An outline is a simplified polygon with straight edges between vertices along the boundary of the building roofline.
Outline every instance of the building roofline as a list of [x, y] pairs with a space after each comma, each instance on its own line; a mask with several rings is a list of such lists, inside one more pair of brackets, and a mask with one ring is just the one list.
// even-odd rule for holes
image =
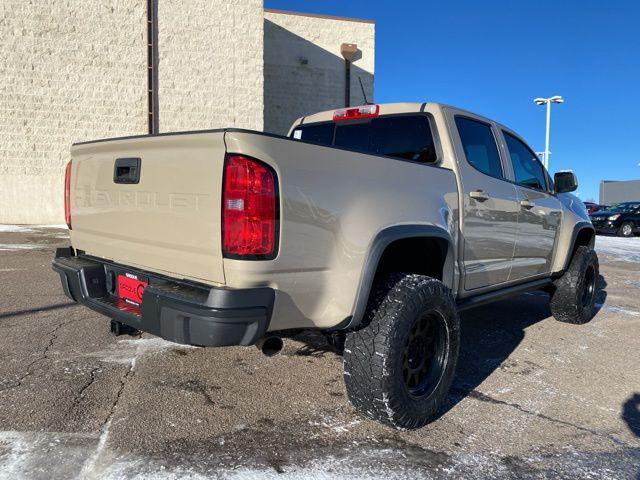
[[640, 182], [640, 178], [639, 179], [635, 179], [617, 180], [603, 179], [599, 182], [603, 183], [607, 183], [626, 182]]
[[285, 10], [269, 8], [263, 8], [264, 12], [270, 13], [292, 15], [309, 17], [325, 19], [345, 21], [363, 23], [371, 24], [375, 24], [375, 21], [371, 19], [358, 18], [350, 17], [338, 16], [325, 14], [321, 14], [302, 12]]

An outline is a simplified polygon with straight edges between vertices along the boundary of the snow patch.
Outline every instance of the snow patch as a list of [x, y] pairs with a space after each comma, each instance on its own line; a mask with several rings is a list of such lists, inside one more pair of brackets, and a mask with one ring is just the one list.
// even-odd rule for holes
[[29, 233], [35, 231], [31, 228], [23, 225], [14, 225], [0, 224], [0, 233]]
[[363, 422], [358, 419], [346, 422], [338, 420], [328, 415], [321, 415], [321, 421], [309, 421], [308, 423], [312, 426], [327, 428], [328, 429], [335, 433], [341, 434], [342, 433], [347, 433], [353, 427]]
[[0, 251], [7, 251], [24, 250], [39, 249], [45, 247], [44, 245], [30, 244], [0, 244]]
[[[106, 448], [106, 434], [99, 439], [97, 435], [53, 432], [0, 432], [0, 444], [3, 450], [0, 460], [0, 480], [65, 478], [82, 480], [96, 478], [111, 480], [203, 480], [207, 479], [230, 480], [367, 480], [380, 479], [391, 480], [449, 478], [483, 479], [488, 478], [510, 478], [515, 476], [537, 477], [541, 476], [615, 479], [625, 477], [637, 458], [633, 453], [619, 452], [612, 459], [612, 452], [582, 452], [570, 444], [551, 455], [532, 454], [521, 457], [505, 457], [498, 449], [483, 454], [461, 449], [449, 455], [429, 450], [414, 450], [419, 459], [412, 458], [405, 449], [360, 447], [356, 444], [322, 456], [301, 465], [284, 463], [277, 472], [272, 466], [248, 463], [241, 455], [235, 464], [221, 466], [215, 456], [185, 456], [179, 464], [173, 464], [173, 460], [153, 458], [134, 454], [119, 454]], [[514, 459], [517, 470], [512, 468]]]
[[[96, 448], [92, 455], [85, 462], [79, 475], [79, 478], [85, 479], [95, 477], [97, 465], [105, 450], [107, 440], [113, 418], [111, 417], [103, 427], [100, 434]], [[132, 363], [132, 369], [133, 367], [133, 361]]]
[[[429, 462], [426, 457], [431, 453], [425, 449], [426, 465], [416, 465], [408, 459], [404, 451], [392, 448], [384, 449], [355, 448], [347, 455], [327, 455], [302, 465], [282, 465], [279, 471], [267, 466], [240, 466], [212, 469], [206, 460], [201, 461], [192, 457], [187, 465], [175, 466], [142, 457], [121, 457], [100, 474], [100, 479], [113, 480], [178, 480], [182, 479], [199, 480], [211, 479], [224, 480], [369, 480], [380, 479], [391, 480], [449, 478], [483, 479], [488, 478], [512, 478], [516, 472], [498, 450], [487, 454], [464, 451], [459, 451], [449, 457], [436, 458]], [[549, 458], [534, 454], [516, 458], [519, 462], [519, 468], [525, 476], [544, 476], [547, 468], [559, 477], [620, 479], [621, 468], [602, 468], [602, 459], [590, 453], [574, 452], [559, 453]]]
[[595, 250], [599, 253], [609, 256], [616, 260], [632, 262], [640, 262], [640, 237], [623, 238], [597, 235], [595, 245]]
[[633, 316], [640, 316], [640, 312], [623, 307], [614, 305], [596, 303], [596, 307], [612, 313], [616, 313], [621, 314]]
[[395, 453], [397, 461], [398, 451], [383, 451], [377, 450], [368, 452], [358, 452], [358, 458], [328, 456], [311, 462], [305, 466], [289, 465], [283, 466], [281, 471], [276, 471], [272, 468], [266, 467], [242, 467], [199, 473], [208, 470], [195, 463], [188, 467], [169, 467], [138, 458], [114, 462], [107, 471], [101, 473], [100, 479], [111, 480], [119, 480], [125, 478], [131, 480], [176, 480], [180, 479], [199, 480], [211, 479], [228, 480], [371, 480], [384, 478], [386, 480], [424, 479], [433, 477], [427, 472], [411, 471], [409, 477], [406, 468], [401, 465], [395, 467], [377, 466], [375, 461], [381, 454], [387, 458]]
[[20, 225], [4, 224], [0, 224], [0, 233], [32, 233], [38, 230], [45, 229], [59, 229], [68, 230], [67, 226], [63, 224], [45, 225]]
[[0, 457], [0, 480], [12, 480], [24, 478], [37, 479], [62, 478], [73, 478], [80, 469], [81, 464], [95, 446], [97, 439], [95, 434], [88, 434], [57, 432], [38, 432], [0, 431], [0, 444], [4, 453]]
[[[134, 363], [137, 356], [148, 354], [153, 354], [171, 348], [178, 346], [178, 344], [173, 343], [157, 337], [152, 338], [119, 340], [107, 350], [93, 352], [87, 355], [109, 363], [127, 364]], [[178, 347], [188, 349], [196, 349], [196, 347], [185, 345], [180, 345]]]

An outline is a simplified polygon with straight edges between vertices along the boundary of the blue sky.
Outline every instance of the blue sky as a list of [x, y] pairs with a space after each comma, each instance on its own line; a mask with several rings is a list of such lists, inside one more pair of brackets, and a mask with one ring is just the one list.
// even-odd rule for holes
[[567, 103], [552, 106], [550, 171], [572, 168], [579, 178], [581, 199], [597, 199], [600, 179], [640, 179], [640, 1], [626, 0], [517, 1], [497, 0], [422, 1], [310, 0], [265, 0], [265, 7], [375, 19], [376, 30], [375, 102], [432, 100], [456, 105], [495, 119], [519, 132], [537, 152], [544, 149], [544, 107], [538, 107], [531, 100], [538, 96], [562, 95]]

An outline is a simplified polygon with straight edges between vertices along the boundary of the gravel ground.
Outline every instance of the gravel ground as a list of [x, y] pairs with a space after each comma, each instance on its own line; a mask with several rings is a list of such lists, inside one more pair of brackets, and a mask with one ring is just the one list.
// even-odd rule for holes
[[69, 242], [63, 228], [0, 226], [0, 479], [33, 478], [148, 478], [159, 479], [206, 478], [352, 479], [368, 478], [587, 478], [640, 479], [640, 239], [597, 238], [604, 285], [596, 318], [585, 326], [564, 325], [551, 319], [545, 294], [527, 294], [465, 313], [462, 318], [462, 349], [457, 376], [445, 413], [434, 423], [416, 432], [396, 432], [359, 417], [347, 401], [343, 384], [341, 359], [314, 333], [288, 340], [283, 355], [266, 359], [254, 348], [199, 349], [172, 344], [146, 334], [139, 337], [113, 337], [108, 334], [108, 319], [71, 303], [62, 294], [57, 276], [49, 269], [54, 249]]

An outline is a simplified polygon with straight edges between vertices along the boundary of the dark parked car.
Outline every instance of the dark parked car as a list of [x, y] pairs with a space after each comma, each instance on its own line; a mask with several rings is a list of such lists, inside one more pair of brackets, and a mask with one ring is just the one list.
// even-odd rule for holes
[[601, 205], [591, 202], [583, 202], [587, 210], [587, 213], [590, 215], [595, 212], [607, 209], [611, 207], [608, 205]]
[[640, 233], [640, 202], [625, 202], [610, 206], [608, 210], [598, 211], [590, 215], [591, 221], [595, 228], [597, 233], [606, 233], [617, 234], [618, 236], [629, 237], [636, 233]]

